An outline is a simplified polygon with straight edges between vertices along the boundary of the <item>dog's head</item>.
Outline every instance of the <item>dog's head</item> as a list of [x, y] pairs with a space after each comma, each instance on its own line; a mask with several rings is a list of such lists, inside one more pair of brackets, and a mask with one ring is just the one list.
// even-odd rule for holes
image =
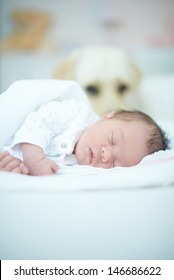
[[137, 100], [137, 94], [136, 90], [138, 86], [141, 76], [139, 68], [137, 66], [124, 51], [116, 48], [106, 47], [89, 47], [77, 51], [73, 53], [62, 62], [57, 68], [54, 73], [54, 78], [76, 80], [84, 88], [95, 111], [100, 115], [112, 110], [123, 109], [130, 109], [134, 108]]

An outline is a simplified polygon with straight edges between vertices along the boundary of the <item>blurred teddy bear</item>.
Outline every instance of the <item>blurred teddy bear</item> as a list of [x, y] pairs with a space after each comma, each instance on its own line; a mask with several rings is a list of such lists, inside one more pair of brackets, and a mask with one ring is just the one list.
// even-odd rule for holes
[[42, 12], [34, 10], [23, 10], [17, 9], [19, 10], [13, 10], [11, 14], [11, 17], [13, 22], [14, 30], [8, 35], [4, 38], [2, 38], [0, 42], [0, 46], [2, 51], [23, 50], [34, 50], [42, 48], [45, 44], [45, 43], [49, 43], [48, 42], [46, 38], [46, 35], [50, 26], [51, 21], [49, 16], [46, 14]]

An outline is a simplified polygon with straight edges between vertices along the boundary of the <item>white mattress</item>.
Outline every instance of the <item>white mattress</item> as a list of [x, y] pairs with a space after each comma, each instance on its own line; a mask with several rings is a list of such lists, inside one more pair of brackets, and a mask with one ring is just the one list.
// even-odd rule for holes
[[[30, 178], [30, 180], [18, 180], [18, 176], [9, 177], [5, 176], [4, 188], [0, 192], [0, 255], [1, 259], [108, 259], [174, 259], [174, 213], [173, 209], [174, 205], [174, 186], [163, 183], [163, 185], [157, 183], [150, 187], [139, 188], [136, 184], [131, 183], [132, 187], [125, 188], [119, 187], [116, 178], [114, 184], [117, 187], [111, 189], [110, 185], [111, 181], [109, 177], [105, 180], [105, 189], [103, 184], [99, 185], [103, 180], [96, 181], [94, 177], [84, 177], [79, 180], [76, 178], [66, 178], [66, 189], [63, 188], [61, 177], [56, 177], [56, 181], [52, 178], [46, 178], [42, 180], [38, 178]], [[74, 187], [77, 181], [77, 188]], [[126, 172], [123, 176], [127, 176]], [[83, 184], [85, 181], [85, 189]], [[94, 188], [91, 187], [93, 183]]]

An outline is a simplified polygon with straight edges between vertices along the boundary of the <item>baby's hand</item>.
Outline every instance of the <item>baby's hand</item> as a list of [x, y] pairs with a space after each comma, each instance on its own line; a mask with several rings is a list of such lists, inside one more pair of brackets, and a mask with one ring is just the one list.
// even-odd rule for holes
[[55, 174], [58, 171], [58, 167], [55, 162], [45, 157], [43, 149], [39, 146], [33, 144], [27, 143], [21, 143], [21, 147], [23, 155], [24, 161], [29, 170], [29, 174], [34, 176], [51, 175]]
[[15, 157], [11, 155], [6, 151], [2, 152], [0, 152], [0, 170], [5, 171], [17, 173], [24, 174], [28, 174], [29, 172], [28, 168], [27, 167], [20, 159]]
[[29, 169], [29, 174], [35, 176], [51, 175], [55, 174], [58, 170], [58, 167], [55, 162], [51, 160], [44, 157], [38, 161], [34, 160], [27, 161], [25, 162], [27, 166]]

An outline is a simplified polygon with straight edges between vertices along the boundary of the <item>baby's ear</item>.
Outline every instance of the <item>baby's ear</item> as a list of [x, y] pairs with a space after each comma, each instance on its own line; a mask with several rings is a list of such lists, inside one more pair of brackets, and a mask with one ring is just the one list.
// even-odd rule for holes
[[115, 111], [111, 111], [113, 112], [110, 112], [102, 116], [101, 119], [108, 119], [112, 118], [115, 114]]

